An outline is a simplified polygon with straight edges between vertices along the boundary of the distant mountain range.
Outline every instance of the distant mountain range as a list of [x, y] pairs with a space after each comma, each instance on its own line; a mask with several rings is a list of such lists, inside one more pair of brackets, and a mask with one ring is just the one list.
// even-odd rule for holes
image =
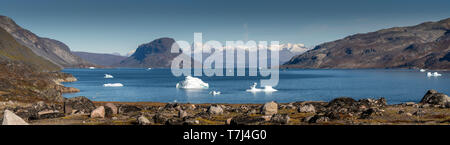
[[97, 53], [83, 52], [79, 52], [73, 51], [75, 52], [71, 52], [74, 54], [89, 62], [97, 65], [106, 66], [113, 66], [119, 64], [119, 63], [127, 58], [126, 56], [122, 56], [119, 54], [109, 54]]
[[77, 56], [72, 54], [68, 46], [63, 43], [59, 41], [47, 38], [43, 38], [36, 35], [30, 31], [22, 28], [14, 22], [11, 18], [4, 16], [0, 16], [0, 28], [2, 28], [12, 35], [16, 41], [25, 46], [29, 48], [36, 54], [48, 60], [62, 68], [67, 67], [85, 67], [92, 66], [92, 64], [84, 60]]
[[284, 65], [284, 67], [303, 68], [414, 68], [437, 69], [450, 69], [450, 18], [435, 22], [426, 22], [415, 26], [405, 27], [396, 27], [363, 34], [356, 34], [336, 41], [324, 43], [307, 52], [294, 57]]

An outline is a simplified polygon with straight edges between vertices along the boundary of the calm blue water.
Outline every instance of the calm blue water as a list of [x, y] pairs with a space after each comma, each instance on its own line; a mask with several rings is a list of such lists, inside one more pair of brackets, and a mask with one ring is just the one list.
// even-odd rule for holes
[[[414, 70], [314, 70], [291, 69], [280, 71], [280, 80], [278, 86], [275, 86], [279, 91], [268, 94], [263, 92], [254, 94], [246, 91], [253, 82], [259, 82], [260, 77], [200, 77], [204, 82], [209, 83], [210, 87], [208, 90], [203, 90], [189, 91], [175, 88], [176, 83], [184, 79], [184, 77], [174, 77], [169, 69], [154, 69], [150, 70], [142, 69], [66, 69], [63, 71], [72, 74], [79, 80], [76, 82], [63, 84], [66, 86], [78, 88], [81, 92], [73, 94], [64, 94], [65, 97], [85, 96], [93, 100], [99, 101], [152, 102], [174, 102], [207, 103], [262, 103], [274, 100], [278, 102], [311, 101], [329, 101], [336, 97], [347, 96], [357, 99], [372, 97], [376, 98], [381, 97], [385, 97], [390, 104], [412, 101], [417, 102], [421, 99], [428, 89], [435, 89], [446, 94], [450, 94], [450, 72], [440, 72], [444, 76], [427, 78], [425, 73]], [[125, 87], [102, 87], [106, 83], [122, 83]], [[213, 90], [217, 90], [223, 93], [217, 96], [213, 96], [208, 93]], [[105, 73], [115, 76], [113, 79], [103, 79]]]

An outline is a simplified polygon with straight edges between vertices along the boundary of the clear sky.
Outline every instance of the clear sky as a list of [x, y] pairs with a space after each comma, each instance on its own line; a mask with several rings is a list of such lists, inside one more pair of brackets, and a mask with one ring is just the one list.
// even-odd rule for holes
[[170, 37], [180, 40], [192, 41], [194, 32], [202, 32], [204, 40], [216, 40], [220, 41], [237, 40], [260, 40], [273, 41], [277, 40], [283, 43], [302, 43], [310, 47], [324, 42], [336, 40], [352, 34], [368, 32], [390, 27], [414, 25], [426, 21], [435, 21], [450, 17], [450, 0], [330, 0], [238, 0], [133, 0], [0, 0], [0, 15], [8, 16], [15, 20], [18, 24], [42, 37], [47, 37], [62, 41], [74, 51], [82, 51], [102, 53], [118, 52], [124, 54], [136, 48], [139, 44], [147, 43], [159, 37]]

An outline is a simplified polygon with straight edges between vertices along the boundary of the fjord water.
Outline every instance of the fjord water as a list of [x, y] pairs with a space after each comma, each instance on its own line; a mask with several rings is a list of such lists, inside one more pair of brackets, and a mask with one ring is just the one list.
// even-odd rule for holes
[[[268, 93], [261, 92], [255, 93], [244, 91], [255, 82], [259, 82], [262, 77], [198, 77], [210, 85], [209, 89], [199, 90], [190, 90], [178, 89], [175, 87], [178, 82], [184, 80], [184, 77], [177, 77], [173, 76], [170, 69], [122, 69], [66, 69], [63, 71], [72, 74], [79, 80], [76, 82], [68, 83], [64, 83], [65, 86], [77, 88], [81, 90], [79, 93], [69, 94], [64, 94], [65, 97], [85, 96], [96, 101], [150, 102], [169, 102], [212, 103], [262, 103], [270, 101], [276, 101], [285, 103], [299, 101], [329, 101], [336, 97], [347, 96], [356, 99], [385, 97], [389, 104], [393, 104], [412, 101], [418, 103], [428, 89], [435, 89], [440, 92], [450, 94], [450, 72], [439, 72], [444, 76], [436, 77], [427, 77], [425, 73], [414, 70], [381, 69], [353, 70], [314, 70], [294, 69], [280, 70], [280, 75], [279, 84], [273, 87], [279, 91]], [[124, 87], [105, 87], [102, 85], [109, 83], [122, 83]], [[222, 94], [214, 96], [208, 93], [211, 91], [220, 91]], [[104, 79], [104, 74], [111, 74], [115, 78], [108, 79]]]

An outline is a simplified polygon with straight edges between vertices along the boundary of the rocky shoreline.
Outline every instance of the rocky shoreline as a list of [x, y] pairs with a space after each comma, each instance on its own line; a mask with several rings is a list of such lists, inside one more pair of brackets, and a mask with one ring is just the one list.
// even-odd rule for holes
[[392, 125], [409, 124], [418, 125], [429, 124], [450, 125], [450, 98], [446, 95], [430, 89], [419, 103], [412, 102], [408, 102], [400, 104], [388, 105], [385, 98], [373, 99], [365, 99], [355, 100], [351, 98], [345, 97], [336, 98], [329, 102], [313, 102], [309, 101], [286, 103], [268, 102], [264, 104], [200, 104], [178, 103], [132, 102], [94, 102], [85, 97], [65, 98], [63, 102], [48, 102], [40, 101], [35, 103], [31, 103], [11, 101], [0, 101], [0, 115], [2, 124], [60, 125]]

